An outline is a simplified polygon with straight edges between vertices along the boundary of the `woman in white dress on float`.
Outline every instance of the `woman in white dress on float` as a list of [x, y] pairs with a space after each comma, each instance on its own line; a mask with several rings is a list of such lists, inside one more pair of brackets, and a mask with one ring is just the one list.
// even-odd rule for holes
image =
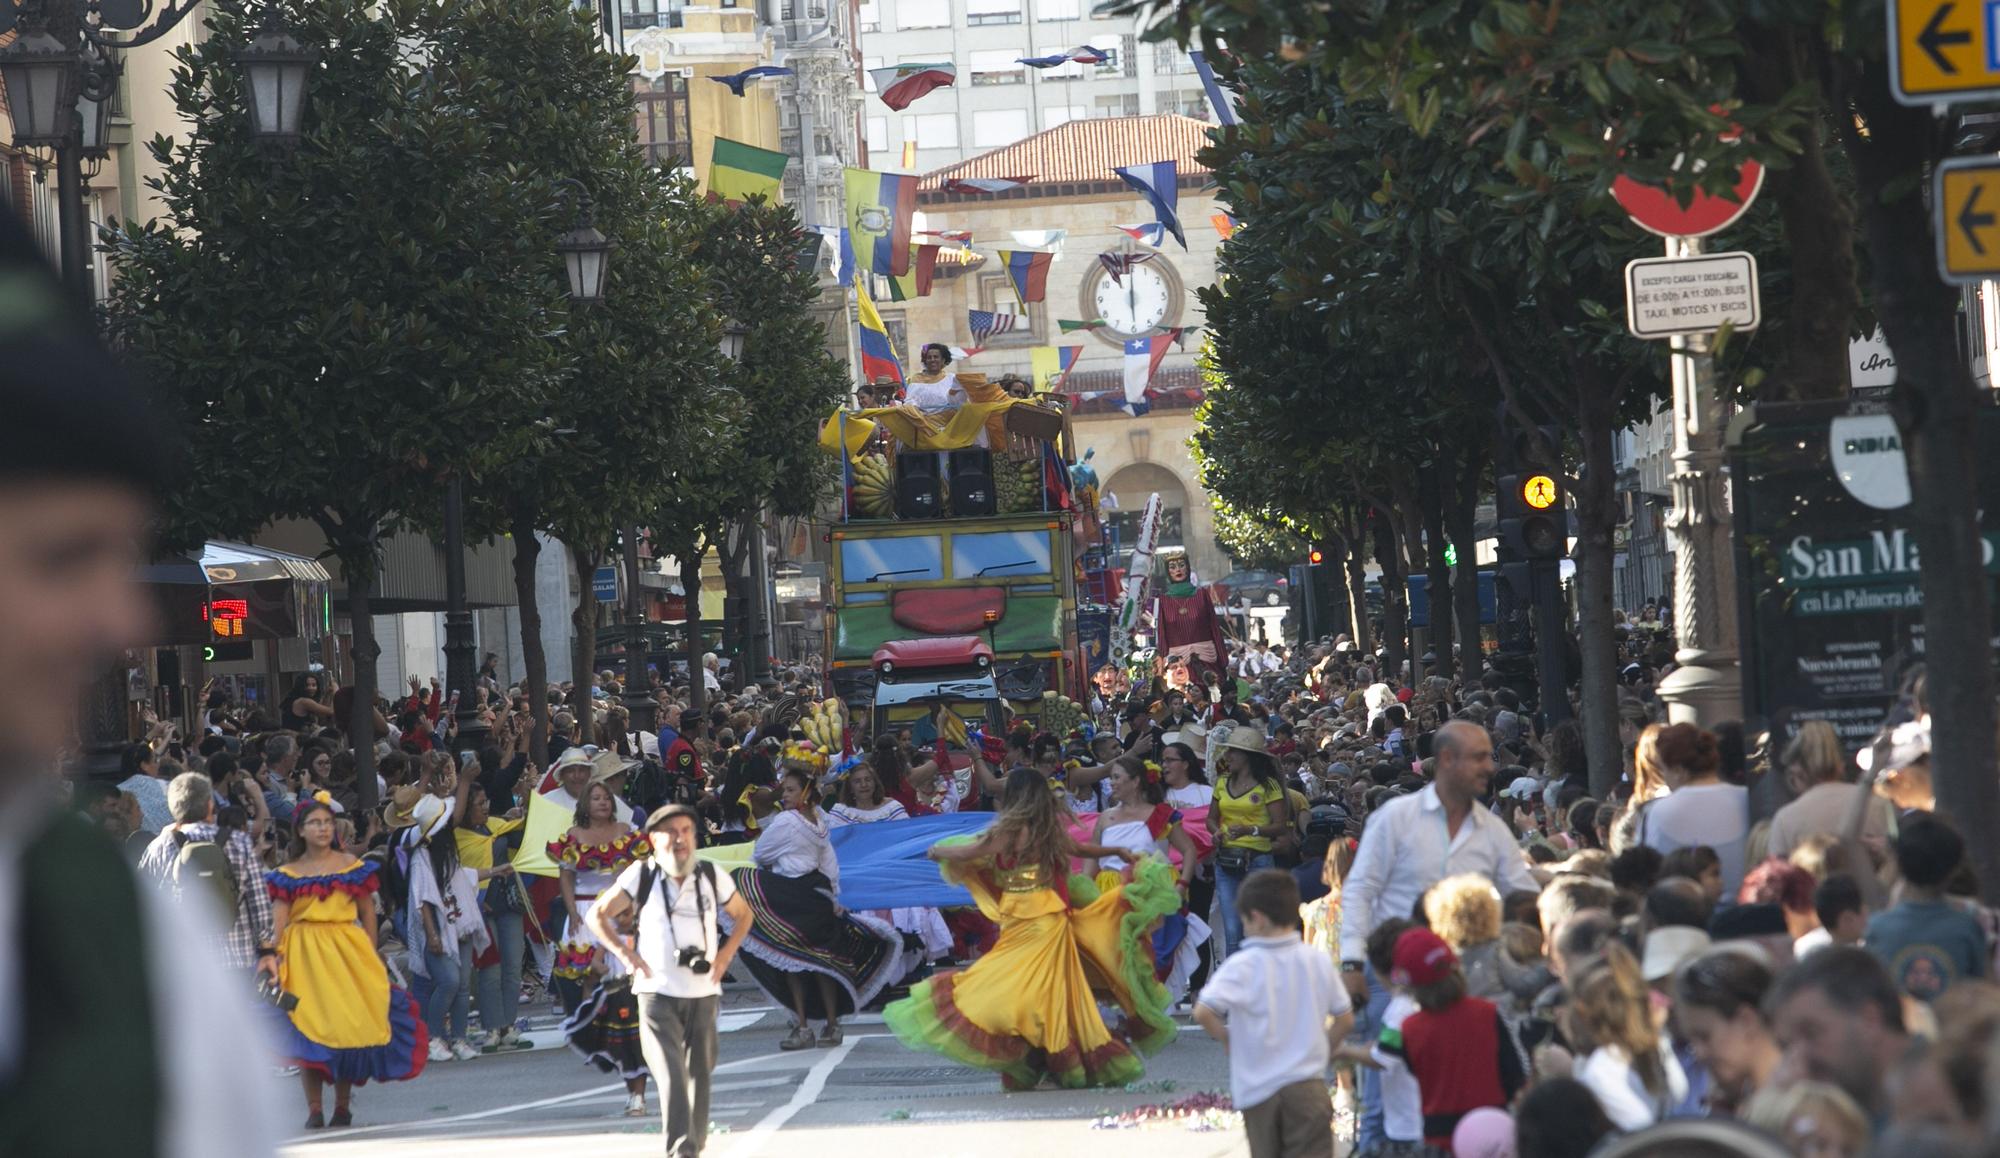
[[[1166, 787], [1160, 766], [1126, 754], [1113, 761], [1109, 781], [1114, 805], [1097, 816], [1092, 840], [1099, 845], [1152, 851], [1171, 862], [1170, 850], [1178, 856], [1183, 895], [1189, 878], [1199, 864], [1197, 849], [1181, 825], [1181, 813], [1165, 800]], [[1168, 918], [1155, 936], [1156, 972], [1176, 1003], [1186, 995], [1189, 979], [1199, 964], [1199, 947], [1209, 939], [1210, 929], [1200, 917], [1189, 912], [1184, 901], [1181, 914]], [[1099, 859], [1090, 873], [1111, 872], [1129, 880], [1132, 866], [1121, 857], [1110, 856]]]
[[[901, 802], [884, 796], [880, 781], [871, 765], [863, 760], [849, 772], [839, 790], [839, 802], [827, 810], [828, 829], [842, 826], [908, 819], [909, 813]], [[890, 923], [897, 931], [918, 938], [925, 963], [949, 956], [953, 943], [953, 937], [939, 910], [933, 906], [870, 911], [869, 915]]]

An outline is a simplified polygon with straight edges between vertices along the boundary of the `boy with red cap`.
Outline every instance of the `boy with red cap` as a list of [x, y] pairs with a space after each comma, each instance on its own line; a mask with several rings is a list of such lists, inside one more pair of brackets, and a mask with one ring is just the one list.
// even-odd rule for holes
[[1413, 928], [1403, 933], [1396, 943], [1391, 983], [1412, 995], [1418, 1005], [1397, 1030], [1385, 1030], [1378, 1049], [1403, 1061], [1418, 1080], [1421, 1096], [1425, 1143], [1450, 1152], [1453, 1131], [1467, 1112], [1483, 1107], [1505, 1108], [1526, 1082], [1526, 1066], [1518, 1044], [1493, 1003], [1467, 995], [1465, 979], [1452, 948], [1428, 928]]

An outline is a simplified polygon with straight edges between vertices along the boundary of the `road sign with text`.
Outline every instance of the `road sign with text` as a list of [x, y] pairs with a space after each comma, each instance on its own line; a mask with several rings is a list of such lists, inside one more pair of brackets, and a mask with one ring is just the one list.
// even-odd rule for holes
[[1935, 174], [1933, 196], [1934, 227], [1939, 271], [1945, 281], [1963, 285], [2000, 277], [2000, 158], [1954, 158], [1941, 164]]
[[1716, 331], [1726, 323], [1738, 331], [1756, 329], [1761, 322], [1761, 303], [1756, 262], [1750, 253], [1737, 251], [1686, 257], [1633, 260], [1626, 265], [1628, 331], [1638, 338], [1656, 339]]
[[1900, 103], [1918, 106], [2000, 98], [2000, 0], [1889, 0], [1887, 8], [1893, 94]]

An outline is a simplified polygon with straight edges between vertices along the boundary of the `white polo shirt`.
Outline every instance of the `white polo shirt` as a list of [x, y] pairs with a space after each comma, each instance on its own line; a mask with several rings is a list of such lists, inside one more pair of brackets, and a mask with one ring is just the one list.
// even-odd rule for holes
[[717, 866], [713, 874], [714, 889], [710, 890], [699, 865], [680, 883], [647, 860], [635, 861], [620, 874], [613, 887], [635, 901], [639, 897], [642, 873], [658, 872], [638, 924], [637, 953], [650, 969], [651, 977], [634, 975], [632, 991], [688, 998], [720, 995], [722, 975], [714, 970], [699, 975], [678, 964], [679, 947], [700, 946], [712, 963], [721, 943], [717, 915], [737, 893], [729, 872]]
[[1297, 933], [1288, 931], [1271, 937], [1248, 937], [1221, 964], [1199, 994], [1198, 1002], [1228, 1019], [1230, 1042], [1228, 1056], [1232, 1097], [1240, 1109], [1264, 1102], [1292, 1083], [1322, 1076], [1331, 1059], [1325, 1020], [1351, 1011], [1351, 1000], [1326, 953], [1306, 945]]

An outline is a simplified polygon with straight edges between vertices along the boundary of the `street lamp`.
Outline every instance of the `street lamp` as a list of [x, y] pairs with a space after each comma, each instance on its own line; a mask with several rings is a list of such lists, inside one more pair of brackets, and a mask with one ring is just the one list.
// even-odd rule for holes
[[70, 138], [80, 82], [81, 54], [39, 25], [23, 33], [0, 51], [0, 79], [4, 84], [14, 128], [14, 144], [23, 147], [59, 147]]
[[[747, 645], [738, 657], [745, 689], [754, 682], [767, 693], [775, 692], [777, 685], [770, 675], [772, 643], [770, 625], [771, 588], [764, 531], [764, 512], [761, 504], [750, 513], [749, 557], [751, 596], [748, 609], [749, 625]], [[734, 318], [724, 322], [718, 349], [731, 364], [741, 364], [747, 347], [748, 328]]]
[[560, 179], [565, 188], [573, 191], [571, 198], [576, 210], [575, 224], [557, 239], [556, 248], [563, 258], [571, 300], [581, 306], [602, 301], [605, 292], [609, 255], [613, 245], [594, 225], [592, 218], [592, 203], [586, 188], [577, 179], [565, 177]]
[[275, 7], [268, 7], [263, 26], [247, 46], [235, 53], [234, 59], [243, 72], [246, 83], [251, 122], [250, 136], [261, 143], [295, 143], [301, 134], [305, 81], [318, 56], [282, 27]]
[[[94, 297], [89, 267], [90, 223], [83, 209], [83, 159], [86, 154], [101, 157], [108, 148], [109, 105], [122, 69], [113, 52], [146, 46], [175, 29], [200, 4], [171, 0], [0, 0], [0, 34], [15, 30], [16, 40], [0, 49], [0, 84], [6, 91], [16, 146], [50, 148], [56, 152], [58, 223], [63, 280], [86, 306]], [[305, 76], [316, 57], [284, 30], [275, 2], [267, 5], [260, 33], [237, 58], [249, 81], [253, 139], [297, 138], [305, 96]]]

